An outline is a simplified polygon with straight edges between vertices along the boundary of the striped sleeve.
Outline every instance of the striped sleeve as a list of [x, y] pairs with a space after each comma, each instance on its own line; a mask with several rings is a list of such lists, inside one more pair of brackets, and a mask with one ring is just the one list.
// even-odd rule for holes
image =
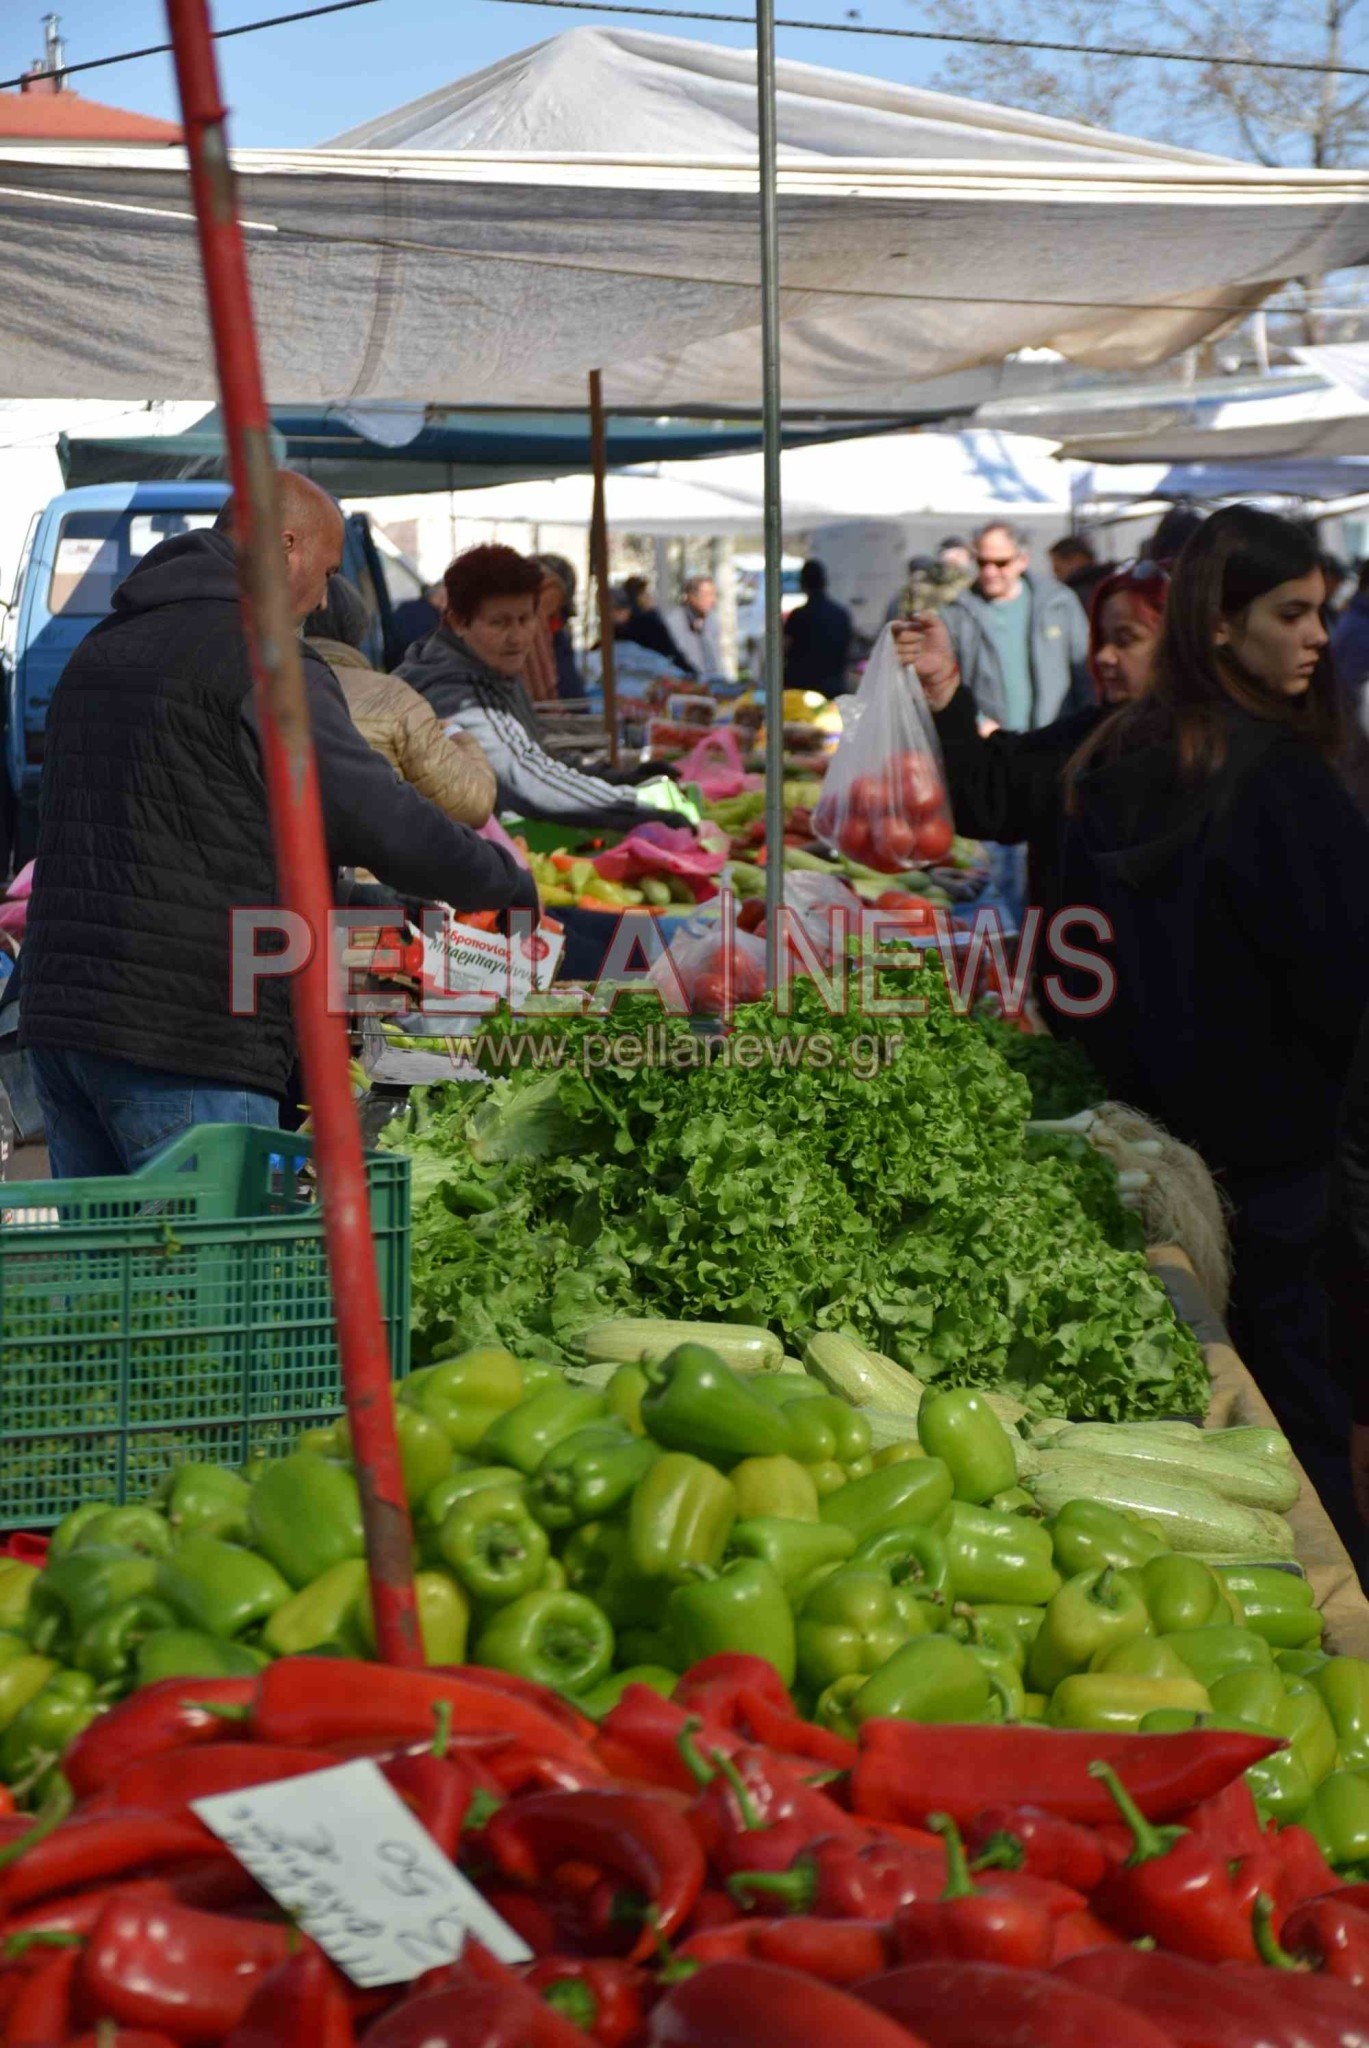
[[525, 815], [554, 819], [630, 825], [641, 818], [637, 807], [612, 785], [556, 759], [545, 750], [512, 712], [477, 683], [472, 697], [445, 724], [446, 731], [462, 730], [478, 741], [498, 779], [500, 807]]

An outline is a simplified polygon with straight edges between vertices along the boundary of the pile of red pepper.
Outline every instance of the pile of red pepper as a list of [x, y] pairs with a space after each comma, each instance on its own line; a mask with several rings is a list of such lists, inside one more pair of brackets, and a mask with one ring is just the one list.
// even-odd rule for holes
[[[354, 2048], [728, 2048], [1039, 2048], [1369, 2048], [1369, 1885], [1341, 1886], [1304, 1830], [1262, 1828], [1242, 1773], [1274, 1746], [1264, 1737], [1218, 1728], [1165, 1736], [1093, 1735], [1026, 1725], [941, 1726], [870, 1720], [856, 1745], [801, 1719], [768, 1663], [730, 1654], [696, 1665], [669, 1698], [633, 1685], [597, 1726], [557, 1695], [488, 1668], [406, 1671], [317, 1659], [282, 1660], [254, 1679], [162, 1682], [93, 1721], [69, 1751], [42, 1813], [0, 1817], [0, 2038], [8, 2048]], [[532, 1963], [509, 1969], [472, 1939], [457, 1962], [380, 1992], [353, 1987], [191, 1813], [190, 1801], [367, 1756], [534, 1953]]]

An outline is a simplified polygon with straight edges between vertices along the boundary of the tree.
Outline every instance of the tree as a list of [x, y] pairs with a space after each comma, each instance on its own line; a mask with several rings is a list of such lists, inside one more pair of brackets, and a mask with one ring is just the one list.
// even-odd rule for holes
[[967, 33], [1066, 42], [1070, 50], [1060, 55], [969, 45], [948, 58], [937, 81], [943, 88], [1024, 108], [1254, 160], [1268, 166], [1334, 168], [1362, 161], [1369, 144], [1369, 80], [1333, 73], [1273, 72], [1247, 62], [1167, 63], [1089, 54], [1093, 46], [1118, 43], [1183, 50], [1203, 59], [1286, 59], [1317, 63], [1369, 63], [1369, 0], [1116, 0], [1104, 10], [1093, 0], [1039, 0], [1029, 9], [999, 0], [944, 0], [939, 25]]

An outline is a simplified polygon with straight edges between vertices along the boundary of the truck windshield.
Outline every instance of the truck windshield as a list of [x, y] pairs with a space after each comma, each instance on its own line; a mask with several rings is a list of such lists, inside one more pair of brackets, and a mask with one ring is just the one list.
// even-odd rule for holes
[[114, 589], [158, 542], [177, 534], [212, 526], [217, 515], [214, 509], [85, 510], [68, 513], [60, 523], [48, 595], [48, 613], [73, 617], [101, 617], [110, 611]]

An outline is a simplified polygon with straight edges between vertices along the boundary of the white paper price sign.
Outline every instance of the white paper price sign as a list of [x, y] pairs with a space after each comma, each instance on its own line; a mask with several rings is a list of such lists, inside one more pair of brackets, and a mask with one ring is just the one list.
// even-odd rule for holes
[[459, 1956], [469, 1933], [506, 1964], [528, 1960], [532, 1951], [449, 1861], [371, 1761], [364, 1761], [192, 1802], [194, 1811], [272, 1897], [357, 1985], [371, 1987], [406, 1981]]

